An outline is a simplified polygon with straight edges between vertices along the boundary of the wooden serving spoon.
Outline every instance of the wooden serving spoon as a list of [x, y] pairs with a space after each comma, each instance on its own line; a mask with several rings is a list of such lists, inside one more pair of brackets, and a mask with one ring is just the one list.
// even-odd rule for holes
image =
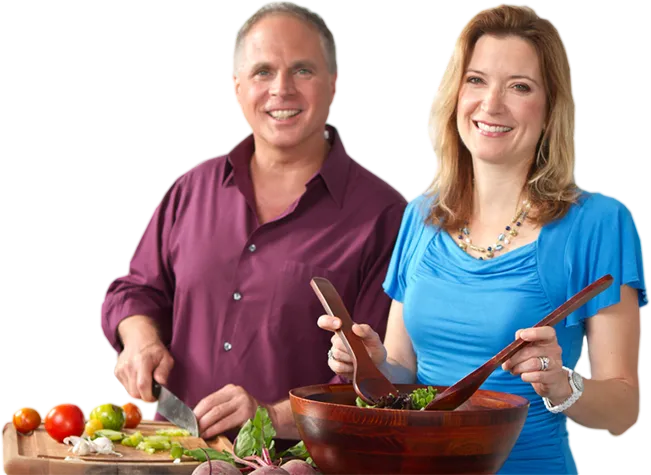
[[352, 332], [353, 322], [340, 296], [330, 281], [320, 277], [316, 277], [311, 280], [312, 287], [328, 315], [339, 318], [342, 323], [340, 329], [335, 331], [342, 340], [351, 355], [354, 370], [353, 381], [354, 390], [361, 399], [368, 404], [374, 405], [381, 397], [391, 394], [398, 395], [398, 390], [379, 370], [373, 362], [361, 338]]
[[[460, 380], [435, 397], [425, 408], [425, 410], [452, 410], [457, 408], [474, 394], [494, 370], [518, 351], [531, 343], [518, 338], [477, 369]], [[553, 326], [610, 286], [613, 281], [612, 275], [606, 275], [584, 288], [540, 321], [533, 327]]]

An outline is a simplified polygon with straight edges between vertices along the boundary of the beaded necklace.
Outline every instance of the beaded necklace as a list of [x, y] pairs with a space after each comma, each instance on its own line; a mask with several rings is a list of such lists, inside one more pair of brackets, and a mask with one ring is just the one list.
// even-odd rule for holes
[[[518, 228], [521, 226], [530, 210], [531, 206], [529, 201], [525, 200], [520, 209], [513, 218], [510, 224], [505, 227], [505, 232], [500, 233], [495, 244], [486, 248], [474, 245], [470, 237], [470, 232], [467, 220], [464, 227], [459, 229], [459, 247], [466, 252], [468, 252], [468, 248], [486, 255], [487, 258], [493, 258], [496, 252], [504, 250], [506, 245], [510, 244], [512, 238], [518, 235]], [[485, 258], [481, 255], [478, 259], [482, 260]]]

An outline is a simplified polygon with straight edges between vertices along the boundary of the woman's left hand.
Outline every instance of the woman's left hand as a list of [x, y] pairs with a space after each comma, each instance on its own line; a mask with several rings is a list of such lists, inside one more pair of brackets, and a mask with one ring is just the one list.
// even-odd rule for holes
[[568, 379], [567, 373], [562, 367], [562, 350], [558, 342], [554, 328], [547, 326], [523, 329], [516, 332], [516, 337], [532, 343], [520, 350], [502, 365], [503, 370], [509, 371], [514, 375], [520, 375], [522, 380], [531, 383], [538, 396], [549, 398], [553, 402], [560, 403], [569, 397], [572, 392]]

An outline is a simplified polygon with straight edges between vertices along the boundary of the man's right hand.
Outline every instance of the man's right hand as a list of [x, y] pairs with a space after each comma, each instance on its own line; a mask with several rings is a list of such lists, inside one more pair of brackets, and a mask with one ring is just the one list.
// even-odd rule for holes
[[160, 385], [165, 385], [170, 372], [174, 364], [173, 358], [159, 337], [155, 325], [152, 320], [144, 316], [136, 315], [125, 319], [120, 323], [118, 330], [124, 349], [119, 355], [114, 374], [123, 385], [131, 397], [141, 399], [148, 402], [155, 402], [152, 392], [152, 376]]

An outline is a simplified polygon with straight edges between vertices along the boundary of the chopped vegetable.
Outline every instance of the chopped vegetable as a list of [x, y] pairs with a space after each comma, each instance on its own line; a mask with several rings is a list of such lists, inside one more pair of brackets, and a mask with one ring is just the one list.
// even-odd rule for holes
[[131, 447], [137, 447], [139, 443], [141, 443], [144, 439], [144, 438], [140, 431], [136, 431], [136, 432], [125, 438], [121, 441], [122, 445], [128, 446]]
[[171, 429], [161, 429], [156, 431], [156, 435], [171, 437], [188, 437], [191, 435], [190, 432], [184, 429], [178, 428], [175, 428]]
[[183, 456], [184, 450], [182, 446], [177, 442], [172, 442], [170, 452], [170, 457], [173, 459], [179, 459]]
[[161, 450], [171, 450], [171, 442], [169, 437], [165, 436], [156, 435], [154, 436], [144, 437], [143, 439], [136, 447], [137, 450], [141, 450], [151, 454]]
[[113, 441], [120, 441], [128, 436], [121, 432], [109, 429], [102, 429], [94, 431], [93, 439], [100, 437], [105, 437]]

